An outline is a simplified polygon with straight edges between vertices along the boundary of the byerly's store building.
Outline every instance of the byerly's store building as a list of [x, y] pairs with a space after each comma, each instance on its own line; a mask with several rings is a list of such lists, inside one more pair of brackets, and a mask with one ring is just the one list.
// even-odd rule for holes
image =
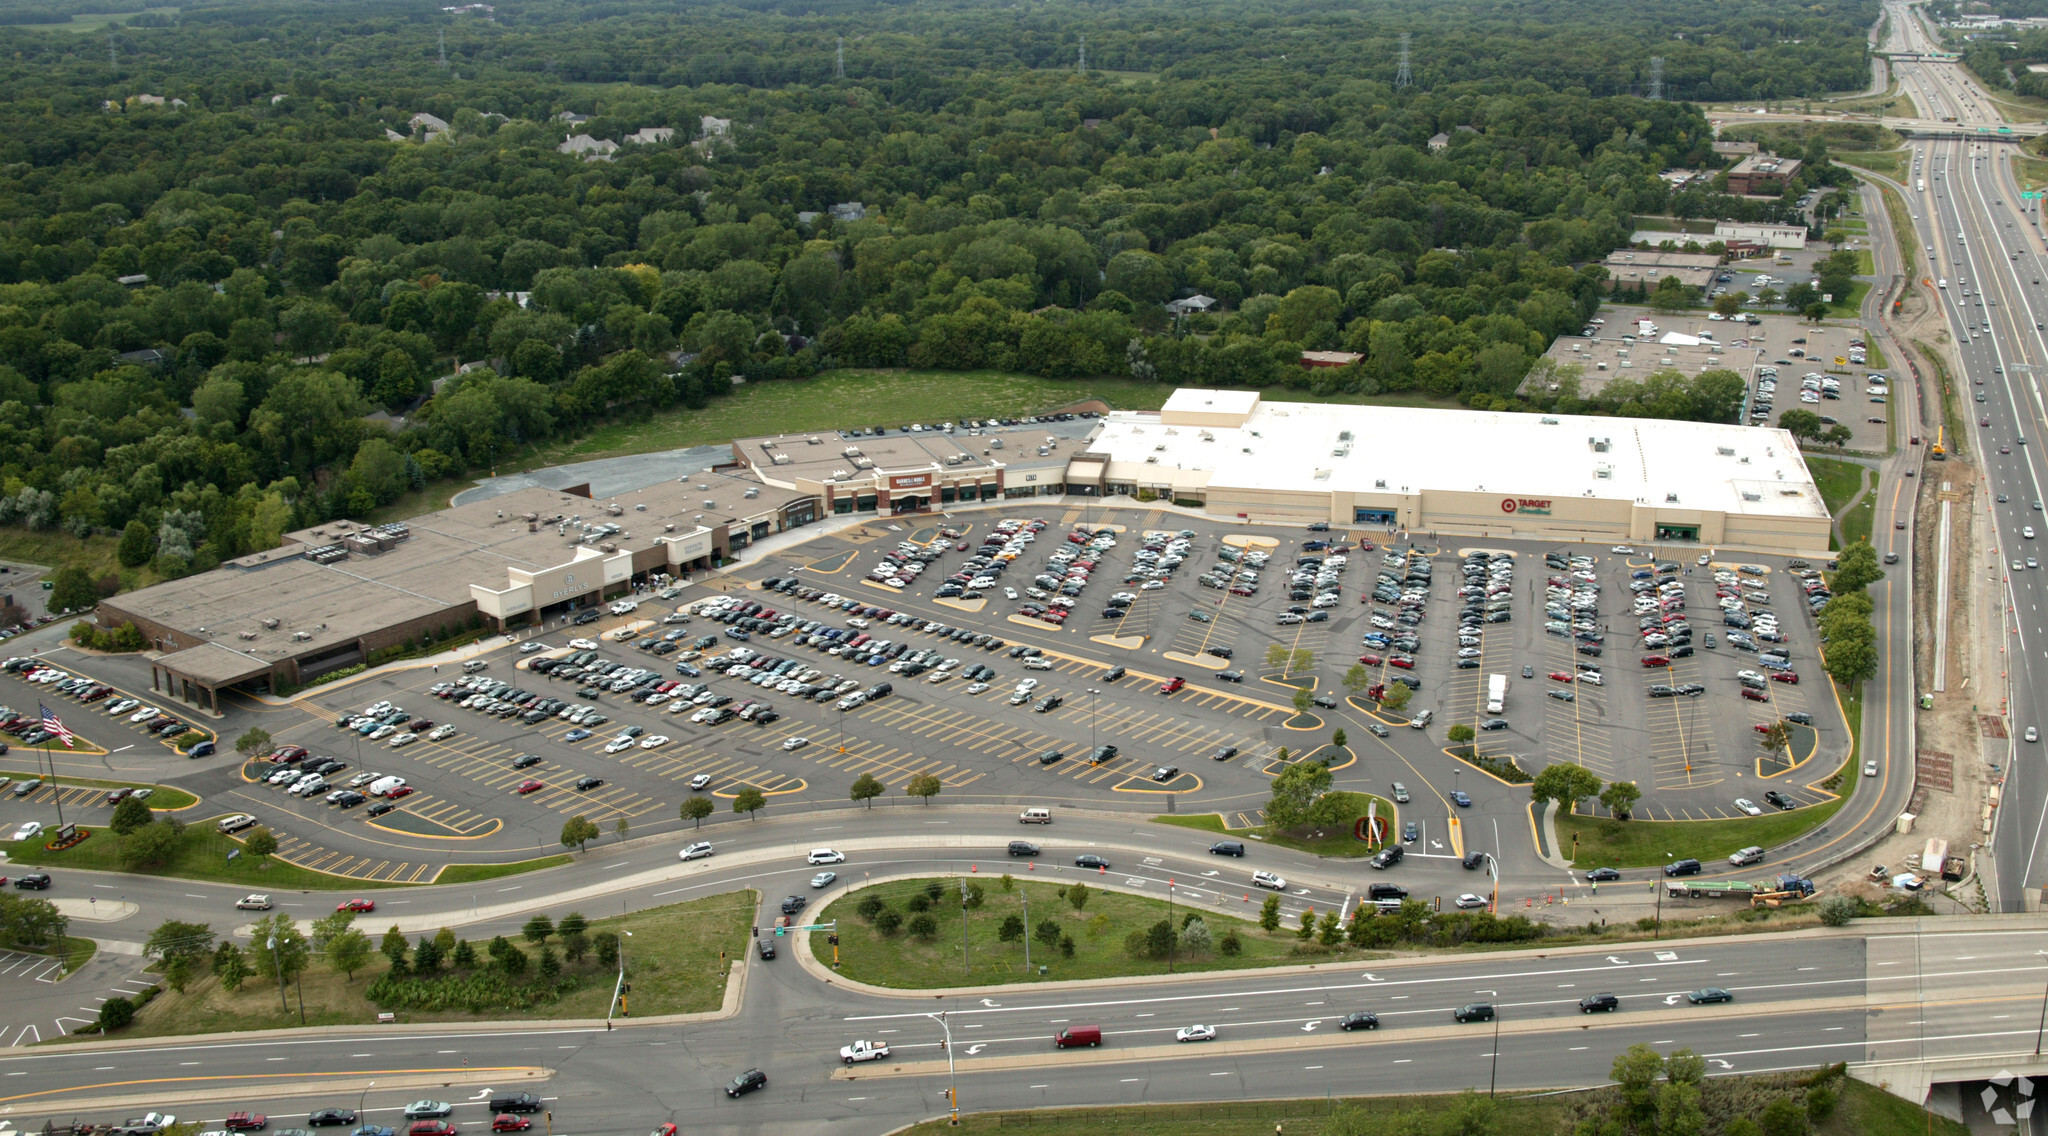
[[1459, 536], [1600, 542], [1690, 542], [1717, 548], [1826, 555], [1831, 518], [1790, 434], [1778, 429], [1655, 420], [1271, 402], [1252, 391], [1181, 389], [1157, 412], [1114, 412], [1067, 466], [1064, 478], [1068, 493], [1154, 496], [1257, 522], [1365, 525]]

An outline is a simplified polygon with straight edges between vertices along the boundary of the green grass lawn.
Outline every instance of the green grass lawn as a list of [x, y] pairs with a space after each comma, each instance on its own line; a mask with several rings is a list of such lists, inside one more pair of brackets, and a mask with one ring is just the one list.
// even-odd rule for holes
[[[17, 30], [58, 31], [82, 34], [104, 30], [110, 25], [123, 24], [137, 13], [131, 12], [113, 13], [87, 13], [72, 15], [67, 23], [53, 24], [16, 25]], [[176, 7], [145, 8], [144, 12], [174, 16], [179, 12]]]
[[[155, 810], [175, 810], [187, 808], [199, 801], [196, 796], [183, 790], [149, 783], [83, 778], [64, 775], [56, 780], [60, 787], [88, 787], [105, 789], [124, 788], [138, 789], [147, 788], [154, 790], [147, 801]], [[38, 777], [38, 773], [12, 769], [0, 769], [0, 776], [10, 777], [17, 782]]]
[[[1876, 271], [1873, 252], [1865, 247], [1851, 250], [1857, 261], [1857, 273], [1863, 275], [1874, 275]], [[1873, 362], [1873, 366], [1878, 365]]]
[[1840, 526], [1844, 545], [1870, 541], [1877, 505], [1877, 494], [1872, 492], [1840, 518]]
[[[625, 942], [630, 985], [628, 1008], [635, 1017], [716, 1010], [723, 1002], [726, 970], [719, 952], [735, 957], [743, 950], [758, 901], [757, 892], [741, 891], [590, 922], [590, 932], [631, 931]], [[350, 979], [316, 958], [300, 979], [287, 988], [282, 1004], [276, 983], [260, 976], [250, 978], [236, 992], [225, 991], [209, 973], [191, 982], [182, 993], [167, 988], [139, 1012], [124, 1037], [158, 1037], [222, 1031], [298, 1028], [302, 986], [306, 1025], [359, 1025], [372, 1022], [381, 1008], [366, 997], [368, 986], [388, 969], [382, 954], [372, 954], [370, 964]], [[589, 959], [580, 964], [564, 963], [564, 973], [580, 976], [580, 984], [554, 1002], [542, 1002], [511, 1015], [523, 1019], [588, 1019], [605, 1017], [618, 971]], [[400, 1021], [472, 1021], [484, 1018], [461, 1010], [437, 1012], [397, 1010]], [[358, 924], [376, 942], [387, 925], [371, 914]], [[540, 949], [524, 941], [516, 943], [536, 962]], [[232, 921], [224, 921], [213, 929], [223, 933]]]
[[170, 861], [153, 868], [130, 868], [119, 859], [119, 837], [110, 830], [94, 824], [94, 835], [80, 844], [57, 853], [43, 850], [43, 839], [1, 844], [12, 864], [24, 868], [31, 866], [55, 872], [70, 868], [162, 876], [231, 884], [254, 890], [334, 889], [365, 890], [413, 885], [351, 879], [315, 872], [277, 860], [256, 861], [247, 855], [230, 862], [226, 853], [242, 845], [217, 831], [209, 819], [197, 818], [185, 828], [180, 846]]
[[[159, 582], [160, 578], [146, 565], [139, 568], [122, 568], [116, 557], [118, 537], [101, 535], [80, 539], [56, 530], [29, 531], [15, 526], [0, 527], [0, 560], [43, 565], [54, 569], [74, 564], [83, 567], [96, 580], [112, 572], [120, 577], [124, 592]], [[17, 578], [15, 588], [35, 586]]]
[[1873, 286], [1869, 281], [1858, 280], [1853, 284], [1849, 293], [1844, 296], [1836, 296], [1830, 310], [1833, 315], [1855, 315], [1860, 312], [1865, 297]]
[[[1154, 822], [1204, 830], [1267, 843], [1327, 857], [1369, 857], [1376, 849], [1355, 838], [1349, 824], [1341, 831], [1325, 832], [1321, 835], [1275, 831], [1265, 826], [1249, 829], [1228, 829], [1217, 814], [1157, 816]], [[1398, 814], [1394, 804], [1387, 799], [1368, 794], [1340, 791], [1333, 794], [1346, 802], [1345, 815], [1354, 818], [1364, 817], [1376, 802], [1376, 815], [1387, 819], [1391, 825]]]
[[[1012, 890], [1004, 891], [1001, 876], [978, 878], [986, 892], [981, 907], [967, 913], [967, 953], [963, 961], [959, 877], [937, 879], [944, 891], [930, 911], [939, 926], [930, 941], [901, 930], [886, 936], [854, 911], [862, 896], [872, 893], [883, 898], [908, 921], [912, 897], [924, 895], [925, 880], [900, 880], [842, 894], [811, 917], [813, 922], [838, 921], [840, 970], [847, 978], [891, 988], [910, 989], [995, 983], [1090, 979], [1168, 973], [1167, 960], [1134, 957], [1126, 948], [1126, 936], [1168, 917], [1167, 900], [1119, 893], [1093, 887], [1088, 872], [1070, 872], [1067, 883], [1091, 883], [1085, 907], [1078, 912], [1059, 895], [1064, 884], [1013, 878]], [[1224, 872], [1240, 879], [1221, 886], [1252, 895], [1249, 904], [1233, 898], [1225, 905], [1232, 915], [1219, 914], [1214, 904], [1175, 903], [1172, 918], [1177, 928], [1190, 910], [1199, 913], [1218, 942], [1233, 927], [1243, 942], [1243, 953], [1231, 958], [1214, 949], [1192, 958], [1182, 953], [1174, 960], [1174, 971], [1212, 971], [1264, 966], [1328, 956], [1295, 957], [1297, 942], [1291, 927], [1270, 935], [1251, 922], [1259, 913], [1262, 893], [1249, 886], [1250, 868], [1237, 870], [1234, 864]], [[1031, 970], [1025, 970], [1025, 944], [1001, 942], [997, 935], [1007, 915], [1023, 915], [1029, 898], [1029, 929], [1051, 918], [1075, 944], [1074, 958], [1035, 939], [1030, 943]], [[812, 932], [811, 950], [828, 963], [834, 955], [823, 931]]]
[[1902, 196], [1888, 186], [1880, 185], [1880, 191], [1885, 202], [1891, 229], [1898, 246], [1902, 263], [1918, 268], [1919, 244], [1910, 212]]
[[1859, 488], [1865, 467], [1845, 460], [1809, 456], [1806, 461], [1831, 515], [1839, 515], [1843, 507]]
[[[1174, 388], [1122, 378], [1056, 380], [992, 371], [938, 371], [843, 369], [826, 372], [805, 381], [748, 384], [701, 411], [680, 410], [598, 427], [578, 439], [527, 449], [517, 459], [500, 464], [499, 473], [610, 456], [726, 442], [748, 436], [831, 429], [858, 424], [893, 426], [908, 422], [1015, 416], [1046, 412], [1094, 398], [1116, 409], [1157, 410]], [[1317, 401], [1363, 404], [1452, 407], [1455, 402], [1416, 392], [1371, 397], [1339, 395]], [[424, 492], [419, 508], [437, 508], [442, 497]], [[1305, 397], [1307, 392], [1286, 392], [1288, 397]]]
[[1847, 798], [1786, 812], [1770, 811], [1761, 816], [1701, 821], [1630, 821], [1560, 814], [1555, 825], [1561, 852], [1582, 869], [1605, 866], [1632, 867], [1660, 865], [1673, 858], [1694, 857], [1711, 866], [1742, 847], [1753, 845], [1771, 847], [1811, 830], [1833, 816]]

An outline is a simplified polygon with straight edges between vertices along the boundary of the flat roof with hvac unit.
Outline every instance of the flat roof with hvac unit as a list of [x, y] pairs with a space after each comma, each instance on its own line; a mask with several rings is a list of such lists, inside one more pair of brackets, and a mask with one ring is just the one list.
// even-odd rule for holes
[[1067, 470], [1068, 489], [1166, 498], [1255, 521], [1320, 521], [1449, 533], [1569, 540], [1695, 540], [1705, 545], [1825, 553], [1831, 519], [1792, 438], [1782, 430], [1677, 421], [1261, 401], [1257, 392], [1181, 390], [1158, 412], [1113, 412]]

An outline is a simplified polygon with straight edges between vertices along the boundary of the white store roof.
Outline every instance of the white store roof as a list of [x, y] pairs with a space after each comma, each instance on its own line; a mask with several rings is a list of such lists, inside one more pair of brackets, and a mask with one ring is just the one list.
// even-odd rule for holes
[[[1781, 429], [1643, 419], [1258, 401], [1257, 392], [1178, 390], [1161, 413], [1113, 412], [1087, 450], [1111, 456], [1110, 480], [1270, 491], [1411, 494], [1425, 491], [1488, 492], [1557, 498], [1582, 497], [1751, 515], [1825, 517], [1826, 509], [1791, 436]], [[1168, 425], [1177, 406], [1199, 413], [1216, 413], [1230, 394], [1249, 410], [1240, 427]]]

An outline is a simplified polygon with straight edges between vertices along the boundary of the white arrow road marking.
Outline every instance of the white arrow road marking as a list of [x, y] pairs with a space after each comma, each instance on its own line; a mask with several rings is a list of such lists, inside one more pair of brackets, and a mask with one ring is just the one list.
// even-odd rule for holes
[[1612, 964], [1621, 965], [1626, 965], [1629, 960], [1611, 955], [1606, 957], [1606, 961]]
[[1371, 972], [1363, 972], [1362, 977], [1369, 981], [1376, 982], [1385, 981]]
[[1216, 870], [1209, 870], [1202, 873], [1204, 877], [1213, 878], [1221, 874]]
[[1668, 995], [1663, 1001], [1667, 1005], [1676, 1005], [1683, 996], [1679, 994]]
[[999, 1008], [1002, 1004], [993, 1000], [988, 998], [981, 999], [981, 1004], [990, 1008]]
[[489, 1088], [485, 1088], [471, 1098], [473, 1100], [483, 1100], [489, 1098], [495, 1090]]
[[1320, 1025], [1320, 1020], [1312, 1020], [1305, 1023], [1302, 1028], [1303, 1032], [1312, 1032]]
[[968, 1047], [965, 1052], [970, 1056], [977, 1054], [985, 1047], [985, 1043], [977, 1043]]
[[1733, 1064], [1723, 1059], [1715, 1058], [1710, 1060], [1713, 1065], [1723, 1069], [1733, 1069]]

